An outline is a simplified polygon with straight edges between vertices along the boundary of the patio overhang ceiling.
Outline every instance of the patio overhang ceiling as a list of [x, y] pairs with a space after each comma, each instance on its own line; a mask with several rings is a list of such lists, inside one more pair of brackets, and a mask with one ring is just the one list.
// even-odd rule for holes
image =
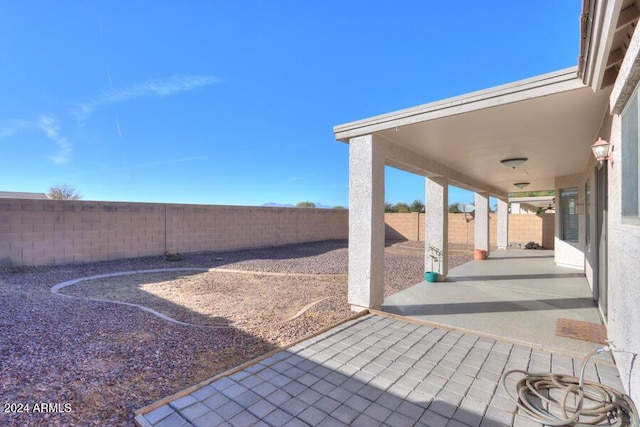
[[[445, 176], [454, 185], [474, 191], [486, 192], [504, 199], [509, 192], [523, 191], [513, 184], [528, 181], [527, 191], [554, 189], [556, 177], [582, 173], [591, 155], [590, 145], [595, 142], [607, 104], [610, 90], [595, 92], [578, 78], [576, 67], [555, 72], [497, 87], [341, 125], [334, 126], [336, 140], [348, 143], [350, 138], [371, 134], [389, 146], [386, 164], [426, 176]], [[507, 168], [499, 161], [514, 157], [527, 157], [527, 162], [515, 169]]]

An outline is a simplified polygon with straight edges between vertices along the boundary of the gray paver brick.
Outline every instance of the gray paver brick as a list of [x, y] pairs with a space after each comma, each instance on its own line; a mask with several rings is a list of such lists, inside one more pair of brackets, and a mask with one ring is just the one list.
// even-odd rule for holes
[[296, 379], [305, 373], [306, 372], [294, 366], [287, 370], [283, 372], [283, 374], [290, 378], [295, 380]]
[[322, 394], [326, 394], [331, 390], [335, 388], [336, 387], [332, 384], [324, 380], [320, 380], [311, 386], [310, 388]]
[[257, 373], [256, 376], [260, 378], [265, 381], [267, 381], [279, 374], [271, 368], [267, 368]]
[[288, 400], [278, 407], [293, 416], [297, 416], [297, 415], [308, 407], [306, 403], [294, 397]]
[[265, 382], [252, 389], [252, 391], [262, 397], [266, 397], [267, 396], [276, 390], [277, 390], [277, 387], [270, 383], [266, 382]]
[[230, 399], [233, 399], [239, 396], [247, 391], [248, 389], [239, 384], [235, 384], [221, 391], [222, 395], [223, 394]]
[[495, 407], [490, 406], [487, 410], [485, 414], [485, 420], [489, 419], [497, 423], [500, 423], [504, 425], [511, 426], [513, 423], [514, 413], [510, 411], [506, 411], [502, 409]]
[[468, 391], [466, 395], [478, 401], [488, 405], [492, 398], [494, 393], [490, 393], [472, 386]]
[[405, 401], [400, 404], [398, 408], [396, 408], [395, 412], [403, 415], [409, 418], [414, 420], [418, 420], [424, 412], [425, 408], [413, 403]]
[[412, 426], [418, 419], [413, 419], [402, 414], [395, 412], [390, 415], [390, 417], [385, 421], [385, 425], [388, 425], [396, 427], [408, 427]]
[[259, 401], [261, 400], [261, 396], [251, 391], [248, 391], [234, 399], [235, 402], [244, 408], [247, 408]]
[[275, 406], [266, 400], [262, 399], [254, 404], [248, 408], [248, 411], [257, 417], [261, 419], [276, 409], [276, 406]]
[[249, 389], [251, 389], [255, 387], [263, 382], [263, 379], [260, 378], [256, 376], [252, 375], [244, 379], [240, 382], [241, 385]]
[[145, 418], [149, 423], [154, 424], [167, 417], [171, 414], [175, 412], [169, 405], [163, 405], [158, 408], [144, 415]]
[[327, 375], [331, 373], [331, 370], [321, 365], [318, 365], [311, 370], [310, 373], [319, 378], [323, 378]]
[[477, 413], [471, 412], [463, 408], [458, 408], [454, 414], [453, 419], [465, 424], [466, 425], [475, 427], [479, 426], [482, 420], [482, 415]]
[[411, 389], [414, 389], [422, 382], [420, 381], [405, 375], [399, 378], [396, 383], [403, 386], [407, 387]]
[[294, 397], [298, 395], [304, 391], [307, 387], [301, 384], [296, 381], [291, 381], [283, 387], [281, 388], [290, 395]]
[[456, 420], [451, 420], [447, 423], [447, 427], [469, 427], [468, 425]]
[[217, 426], [224, 422], [223, 418], [218, 415], [214, 412], [211, 411], [191, 422], [196, 427], [212, 427]]
[[180, 413], [183, 417], [190, 421], [192, 421], [196, 419], [209, 412], [210, 412], [210, 408], [203, 404], [199, 402], [196, 403], [181, 410]]
[[334, 418], [348, 425], [360, 414], [360, 413], [347, 406], [341, 405], [330, 414]]
[[289, 394], [288, 394], [282, 390], [277, 390], [267, 396], [266, 400], [276, 406], [280, 406], [291, 398]]
[[247, 411], [243, 411], [228, 421], [234, 427], [248, 427], [253, 426], [259, 421], [257, 418]]
[[296, 380], [300, 383], [308, 387], [312, 386], [314, 384], [318, 381], [319, 381], [319, 378], [309, 373], [305, 373], [305, 374], [301, 376]]
[[274, 386], [279, 388], [284, 386], [293, 380], [283, 375], [278, 375], [267, 381]]
[[348, 426], [348, 425], [332, 417], [328, 416], [328, 417], [323, 420], [323, 421], [319, 423], [317, 427], [344, 427]]
[[214, 410], [223, 405], [231, 401], [230, 400], [230, 399], [223, 395], [219, 393], [218, 393], [205, 400], [204, 399], [203, 403], [210, 408]]
[[232, 418], [236, 415], [245, 409], [233, 401], [227, 403], [216, 409], [216, 413], [226, 420], [228, 420]]
[[362, 412], [372, 403], [370, 401], [362, 397], [357, 395], [353, 395], [348, 399], [344, 402], [344, 404], [357, 411]]
[[445, 401], [438, 399], [434, 399], [429, 406], [428, 410], [432, 412], [448, 418], [452, 418], [458, 406]]
[[193, 396], [193, 397], [200, 401], [204, 400], [214, 395], [214, 394], [218, 392], [212, 387], [207, 385], [197, 390], [190, 394]]
[[297, 417], [312, 426], [317, 425], [325, 418], [327, 417], [327, 414], [320, 410], [314, 407], [308, 407], [300, 413]]
[[363, 412], [368, 416], [374, 419], [379, 422], [383, 422], [385, 420], [391, 415], [392, 411], [389, 409], [378, 403], [373, 403]]
[[236, 382], [238, 382], [247, 377], [251, 374], [244, 370], [234, 373], [235, 374], [229, 376], [228, 378]]
[[432, 427], [445, 427], [449, 421], [449, 418], [441, 415], [437, 413], [427, 410], [422, 416], [419, 421], [423, 424]]
[[198, 401], [196, 398], [190, 395], [187, 395], [182, 397], [171, 402], [170, 404], [174, 409], [178, 411], [195, 403]]
[[280, 409], [276, 409], [263, 419], [263, 420], [269, 424], [275, 426], [280, 426], [284, 425], [294, 417]]
[[337, 401], [343, 402], [350, 397], [353, 393], [347, 390], [340, 387], [335, 387], [329, 394], [330, 397]]
[[375, 425], [378, 424], [375, 420], [371, 418], [364, 414], [360, 414], [350, 425], [350, 426], [357, 427], [370, 427]]
[[374, 402], [383, 392], [384, 391], [379, 388], [371, 385], [366, 385], [360, 389], [357, 393], [360, 396], [372, 402]]
[[342, 404], [327, 396], [324, 396], [316, 402], [315, 401], [314, 406], [327, 414], [331, 413]]
[[347, 381], [340, 385], [341, 388], [349, 391], [350, 392], [355, 393], [365, 386], [364, 385], [361, 381], [354, 379], [348, 379]]
[[307, 388], [297, 396], [299, 399], [308, 404], [311, 405], [321, 398], [322, 394], [317, 392], [311, 388]]
[[187, 421], [175, 412], [164, 418], [155, 425], [155, 427], [183, 427]]

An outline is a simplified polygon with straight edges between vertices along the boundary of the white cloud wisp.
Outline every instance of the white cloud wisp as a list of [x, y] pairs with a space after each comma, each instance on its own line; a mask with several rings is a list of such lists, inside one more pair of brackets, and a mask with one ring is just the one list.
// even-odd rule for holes
[[81, 123], [87, 119], [96, 110], [104, 106], [121, 102], [128, 100], [146, 96], [150, 96], [163, 97], [174, 94], [188, 91], [205, 86], [220, 82], [221, 80], [212, 76], [177, 75], [164, 79], [154, 79], [125, 88], [106, 91], [102, 95], [87, 102], [80, 104], [72, 110]]
[[58, 146], [58, 151], [51, 159], [52, 163], [59, 165], [68, 163], [70, 159], [71, 147], [67, 137], [62, 136], [60, 133], [60, 127], [56, 119], [51, 115], [43, 115], [38, 118], [38, 126], [44, 133], [47, 138], [55, 142]]

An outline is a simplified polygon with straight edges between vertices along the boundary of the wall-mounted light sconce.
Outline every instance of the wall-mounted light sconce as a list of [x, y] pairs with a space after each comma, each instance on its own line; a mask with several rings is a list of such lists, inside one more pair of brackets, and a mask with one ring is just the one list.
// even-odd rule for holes
[[520, 182], [518, 183], [514, 183], [514, 186], [519, 187], [517, 188], [523, 189], [530, 185], [530, 183], [528, 182]]
[[599, 138], [591, 147], [593, 154], [597, 161], [601, 164], [606, 160], [610, 161], [613, 165], [613, 159], [612, 154], [613, 148], [612, 144], [606, 141], [601, 138]]
[[520, 157], [518, 158], [513, 158], [505, 159], [500, 161], [502, 164], [513, 169], [514, 169], [519, 166], [526, 162], [529, 159], [525, 157]]

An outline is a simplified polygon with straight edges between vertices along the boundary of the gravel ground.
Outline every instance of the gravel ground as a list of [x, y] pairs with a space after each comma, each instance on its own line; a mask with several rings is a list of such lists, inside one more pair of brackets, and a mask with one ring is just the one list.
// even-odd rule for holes
[[[182, 261], [170, 262], [161, 257], [130, 259], [96, 263], [45, 267], [0, 267], [0, 401], [3, 405], [0, 420], [1, 426], [133, 425], [133, 411], [350, 315], [346, 296], [347, 250], [344, 240], [255, 250], [185, 255]], [[176, 267], [219, 268], [265, 272], [337, 275], [332, 277], [317, 277], [214, 273], [204, 276], [184, 274], [143, 280], [154, 292], [156, 302], [163, 300], [180, 301], [179, 296], [169, 296], [174, 289], [190, 289], [195, 306], [174, 304], [172, 313], [178, 316], [188, 313], [186, 320], [227, 326], [220, 329], [175, 325], [136, 308], [109, 303], [67, 298], [51, 294], [51, 285], [76, 278], [113, 272]], [[424, 252], [419, 242], [404, 242], [390, 245], [385, 250], [385, 295], [392, 294], [422, 280]], [[309, 298], [285, 307], [278, 299], [302, 287], [315, 289], [310, 298], [328, 297], [291, 322], [286, 319]], [[472, 253], [464, 248], [450, 248], [450, 267], [469, 261]], [[251, 287], [260, 289], [260, 305], [254, 301], [239, 302], [234, 290], [249, 296]], [[215, 309], [202, 302], [203, 296], [218, 290]], [[82, 284], [72, 292], [90, 292]], [[15, 413], [27, 404], [29, 412]]]

